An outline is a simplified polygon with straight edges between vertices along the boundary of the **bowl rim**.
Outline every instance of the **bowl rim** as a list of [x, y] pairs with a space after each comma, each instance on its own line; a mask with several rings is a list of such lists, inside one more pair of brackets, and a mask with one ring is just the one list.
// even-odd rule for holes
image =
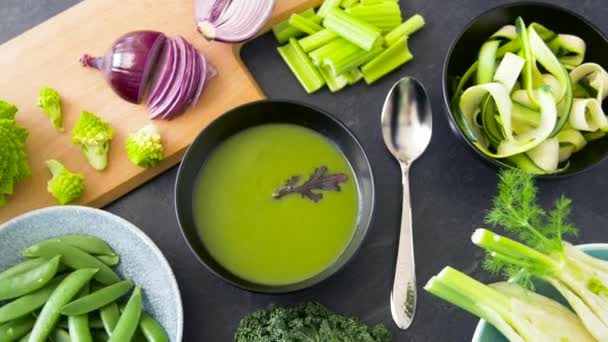
[[[450, 129], [458, 139], [464, 142], [475, 154], [479, 158], [499, 169], [518, 169], [485, 155], [472, 144], [462, 131], [455, 120], [451, 105], [451, 100], [448, 95], [449, 90], [448, 79], [448, 65], [453, 56], [454, 50], [456, 46], [466, 32], [481, 18], [496, 10], [513, 7], [526, 6], [537, 6], [549, 8], [564, 12], [578, 19], [582, 22], [592, 31], [596, 32], [608, 45], [608, 36], [593, 23], [582, 15], [568, 8], [556, 4], [538, 1], [533, 1], [523, 0], [494, 6], [482, 12], [471, 19], [453, 40], [448, 49], [443, 62], [442, 71], [442, 92], [443, 102], [446, 109], [444, 114], [447, 116]], [[536, 178], [551, 180], [557, 180], [581, 174], [594, 168], [607, 159], [608, 159], [608, 151], [602, 156], [589, 165], [577, 171], [566, 173], [549, 174], [535, 175]]]
[[[584, 251], [608, 251], [608, 243], [589, 243], [585, 244], [581, 244], [574, 246]], [[484, 330], [489, 324], [484, 319], [480, 319], [477, 324], [473, 335], [470, 342], [482, 342], [482, 334]]]
[[[316, 106], [305, 102], [296, 100], [278, 98], [280, 99], [263, 99], [245, 103], [228, 110], [210, 122], [207, 126], [202, 129], [192, 142], [184, 154], [180, 163], [177, 174], [174, 189], [174, 201], [175, 211], [180, 231], [191, 252], [202, 265], [217, 278], [234, 287], [243, 290], [253, 293], [262, 294], [280, 295], [296, 293], [318, 285], [339, 273], [359, 254], [362, 246], [367, 239], [375, 214], [376, 195], [375, 194], [375, 181], [372, 166], [363, 146], [354, 133], [349, 129], [347, 125], [327, 111]], [[350, 138], [362, 155], [369, 173], [370, 183], [370, 210], [369, 219], [363, 223], [363, 234], [359, 242], [351, 256], [337, 268], [323, 277], [316, 279], [314, 277], [293, 284], [272, 286], [268, 285], [263, 289], [250, 287], [227, 278], [222, 275], [204, 261], [195, 250], [186, 234], [181, 218], [178, 199], [181, 195], [179, 191], [179, 185], [180, 181], [183, 177], [183, 170], [186, 159], [191, 155], [194, 144], [201, 139], [207, 130], [213, 128], [223, 117], [244, 109], [248, 107], [273, 103], [293, 105], [304, 107], [313, 111], [320, 115], [325, 117], [337, 124]], [[346, 159], [352, 164], [348, 157], [345, 155]], [[288, 288], [300, 284], [298, 287]], [[334, 143], [340, 148], [339, 143]], [[258, 126], [255, 124], [248, 127]]]
[[176, 341], [182, 341], [183, 337], [184, 320], [183, 305], [179, 284], [171, 267], [168, 261], [160, 249], [148, 235], [135, 225], [127, 220], [115, 214], [104, 210], [86, 206], [78, 205], [65, 205], [63, 206], [53, 206], [36, 209], [22, 214], [5, 222], [0, 225], [0, 231], [33, 217], [43, 215], [52, 212], [69, 212], [73, 210], [78, 211], [84, 211], [96, 215], [102, 216], [110, 220], [119, 223], [116, 225], [124, 227], [129, 230], [145, 244], [149, 247], [152, 252], [157, 255], [160, 261], [158, 267], [169, 275], [170, 281], [174, 287], [177, 306], [177, 315], [176, 319], [179, 323], [176, 332]]

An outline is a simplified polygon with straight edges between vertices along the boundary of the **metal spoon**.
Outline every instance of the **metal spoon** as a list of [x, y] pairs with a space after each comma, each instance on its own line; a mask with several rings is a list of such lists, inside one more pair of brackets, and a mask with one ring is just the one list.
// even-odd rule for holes
[[417, 296], [413, 242], [411, 209], [409, 183], [409, 170], [411, 165], [426, 149], [430, 141], [432, 133], [432, 114], [429, 99], [423, 85], [414, 78], [403, 78], [392, 87], [385, 101], [381, 121], [384, 140], [388, 149], [399, 162], [402, 170], [403, 198], [401, 228], [394, 282], [391, 294], [391, 310], [393, 318], [399, 328], [405, 330], [411, 325], [415, 313]]

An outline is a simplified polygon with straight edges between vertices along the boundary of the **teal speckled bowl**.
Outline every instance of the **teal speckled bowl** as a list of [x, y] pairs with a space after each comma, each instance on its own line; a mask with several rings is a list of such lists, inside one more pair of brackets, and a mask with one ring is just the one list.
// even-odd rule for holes
[[[507, 342], [508, 340], [495, 328], [484, 320], [480, 320], [473, 335], [472, 342]], [[608, 260], [608, 244], [587, 244], [576, 246], [588, 254], [604, 260]], [[539, 283], [536, 286], [536, 291], [545, 296], [556, 300], [565, 305], [567, 305], [567, 303], [563, 297], [554, 289], [550, 285], [543, 283]]]
[[144, 309], [161, 323], [173, 342], [181, 342], [183, 332], [183, 309], [179, 289], [174, 275], [166, 259], [151, 239], [135, 226], [122, 218], [101, 210], [77, 206], [63, 206], [36, 210], [13, 219], [0, 226], [0, 271], [21, 261], [20, 252], [29, 246], [39, 241], [53, 237], [69, 234], [82, 234], [95, 236], [104, 239], [121, 257], [121, 262], [115, 269], [121, 277], [132, 280], [141, 287], [144, 293]]

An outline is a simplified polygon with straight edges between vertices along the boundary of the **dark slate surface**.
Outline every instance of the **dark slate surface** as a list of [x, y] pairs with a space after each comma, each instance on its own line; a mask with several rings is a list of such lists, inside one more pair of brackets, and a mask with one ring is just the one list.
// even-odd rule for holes
[[[410, 47], [416, 57], [410, 64], [369, 88], [361, 84], [333, 96], [326, 91], [310, 96], [306, 95], [274, 52], [275, 44], [268, 35], [244, 47], [243, 58], [268, 97], [296, 99], [314, 104], [335, 114], [349, 126], [360, 139], [370, 158], [374, 168], [377, 192], [377, 209], [370, 236], [355, 259], [342, 272], [315, 288], [291, 295], [271, 296], [247, 293], [225, 284], [206, 271], [192, 256], [179, 232], [174, 212], [173, 191], [176, 169], [171, 170], [112, 204], [106, 209], [133, 222], [148, 234], [162, 249], [177, 275], [184, 302], [185, 320], [185, 341], [229, 341], [240, 318], [248, 312], [271, 303], [292, 304], [315, 299], [341, 313], [358, 316], [370, 323], [385, 323], [392, 331], [396, 341], [465, 341], [470, 339], [477, 319], [421, 292], [415, 323], [408, 332], [399, 332], [392, 323], [388, 303], [397, 244], [400, 204], [400, 174], [397, 166], [383, 146], [379, 125], [380, 110], [386, 92], [395, 81], [406, 75], [415, 76], [424, 82], [432, 98], [435, 125], [433, 139], [427, 153], [415, 164], [411, 174], [417, 270], [419, 287], [447, 263], [481, 279], [488, 279], [478, 264], [483, 254], [468, 241], [472, 230], [482, 222], [483, 212], [492, 196], [496, 181], [495, 170], [478, 160], [449, 130], [446, 120], [441, 91], [441, 69], [444, 57], [451, 42], [467, 22], [481, 12], [505, 1], [475, 0], [448, 1], [438, 0], [402, 0], [405, 14], [421, 13], [427, 18], [428, 26], [412, 38]], [[570, 179], [540, 183], [543, 201], [548, 202], [563, 192], [575, 200], [573, 219], [581, 228], [580, 242], [608, 241], [605, 192], [608, 187], [608, 162], [587, 173]], [[77, 2], [73, 0], [1, 0], [0, 5], [0, 42], [5, 41]], [[568, 7], [590, 19], [608, 34], [608, 4], [603, 0], [560, 0], [552, 2]]]

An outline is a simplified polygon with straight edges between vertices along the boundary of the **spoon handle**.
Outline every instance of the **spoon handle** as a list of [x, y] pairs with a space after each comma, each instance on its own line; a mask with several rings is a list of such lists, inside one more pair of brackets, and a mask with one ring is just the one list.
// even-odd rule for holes
[[403, 166], [403, 200], [401, 226], [398, 249], [397, 261], [394, 282], [391, 294], [391, 308], [392, 316], [396, 324], [400, 329], [405, 330], [409, 327], [413, 319], [416, 307], [417, 294], [414, 257], [411, 207], [409, 183], [409, 166]]

